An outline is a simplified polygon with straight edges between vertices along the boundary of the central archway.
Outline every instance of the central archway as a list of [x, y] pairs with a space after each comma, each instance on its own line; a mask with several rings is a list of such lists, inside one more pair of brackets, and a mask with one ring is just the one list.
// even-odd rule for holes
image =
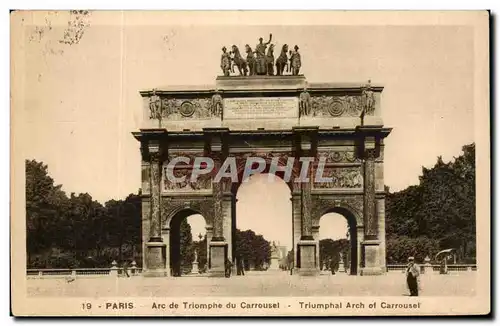
[[[288, 265], [287, 260], [288, 252], [293, 249], [293, 231], [291, 193], [290, 186], [279, 175], [273, 175], [266, 172], [252, 175], [240, 183], [233, 185], [233, 196], [234, 200], [232, 216], [232, 244], [234, 272], [240, 275], [241, 269], [245, 271], [254, 270], [278, 271], [286, 269]], [[253, 248], [257, 258], [253, 260], [248, 258], [248, 249], [245, 244], [245, 237], [255, 237], [256, 241], [264, 242], [264, 240], [269, 242], [270, 251], [267, 257], [260, 259], [256, 252], [262, 248]]]

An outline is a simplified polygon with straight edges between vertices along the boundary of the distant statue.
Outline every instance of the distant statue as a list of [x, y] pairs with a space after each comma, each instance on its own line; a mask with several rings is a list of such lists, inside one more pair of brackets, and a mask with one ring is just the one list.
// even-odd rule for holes
[[268, 49], [266, 57], [267, 75], [272, 76], [274, 75], [274, 44], [271, 44]]
[[371, 86], [371, 80], [368, 80], [368, 84], [365, 85], [362, 90], [362, 97], [361, 95], [362, 101], [362, 109], [364, 114], [368, 114], [372, 113], [375, 109], [375, 98], [373, 90]]
[[288, 56], [287, 58], [288, 45], [286, 44], [284, 44], [281, 51], [280, 55], [277, 59], [276, 62], [276, 75], [283, 75], [285, 68], [285, 66], [288, 66]]
[[259, 45], [258, 43], [255, 49], [256, 59], [256, 74], [259, 75], [266, 75], [267, 73], [266, 59], [265, 56], [267, 47], [271, 42], [272, 38], [272, 34], [270, 34], [268, 42], [264, 43], [263, 42], [263, 37], [259, 38]]
[[309, 93], [308, 94], [307, 89], [303, 89], [305, 90], [300, 94], [299, 99], [299, 115], [300, 117], [309, 115], [311, 110], [311, 97]]
[[220, 117], [222, 113], [223, 107], [223, 101], [222, 97], [219, 92], [215, 91], [217, 92], [212, 96], [211, 111], [212, 115], [215, 116]]
[[256, 61], [254, 54], [254, 53], [249, 45], [247, 44], [245, 47], [245, 52], [247, 53], [247, 57], [246, 60], [249, 71], [249, 74], [250, 76], [255, 75]]
[[290, 60], [290, 66], [292, 71], [292, 75], [298, 75], [301, 67], [301, 57], [299, 51], [298, 53], [299, 47], [296, 45], [295, 44], [294, 51], [295, 52], [292, 52]]
[[247, 63], [243, 57], [242, 57], [238, 48], [235, 44], [232, 47], [232, 52], [233, 56], [232, 59], [234, 63], [232, 67], [232, 71], [234, 72], [234, 65], [238, 68], [240, 76], [242, 75], [246, 76], [248, 72]]
[[226, 52], [227, 50], [225, 46], [222, 49], [221, 61], [220, 66], [223, 72], [224, 76], [228, 76], [230, 75], [231, 67], [231, 59], [230, 54]]

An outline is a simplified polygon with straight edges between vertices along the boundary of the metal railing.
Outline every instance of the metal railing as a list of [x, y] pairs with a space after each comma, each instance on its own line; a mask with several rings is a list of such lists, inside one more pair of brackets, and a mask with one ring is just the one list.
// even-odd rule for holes
[[[451, 264], [447, 266], [447, 272], [468, 272], [477, 271], [477, 264]], [[432, 272], [439, 272], [441, 268], [441, 264], [419, 264], [422, 273], [424, 273], [432, 268]], [[398, 271], [402, 272], [406, 271], [407, 264], [392, 264], [386, 266], [387, 272]]]

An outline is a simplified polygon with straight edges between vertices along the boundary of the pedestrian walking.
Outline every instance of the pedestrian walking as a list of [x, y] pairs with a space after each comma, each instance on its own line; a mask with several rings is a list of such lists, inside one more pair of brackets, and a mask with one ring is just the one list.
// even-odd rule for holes
[[409, 289], [410, 293], [410, 296], [417, 296], [419, 295], [418, 286], [418, 279], [420, 274], [419, 267], [416, 263], [415, 265], [414, 257], [409, 257], [408, 260], [408, 264], [406, 270], [406, 277], [407, 285]]
[[225, 277], [229, 278], [231, 275], [231, 269], [232, 265], [231, 261], [227, 258], [226, 257], [225, 264]]
[[129, 277], [130, 277], [129, 273], [128, 272], [128, 261], [125, 261], [123, 264], [123, 268], [124, 276]]

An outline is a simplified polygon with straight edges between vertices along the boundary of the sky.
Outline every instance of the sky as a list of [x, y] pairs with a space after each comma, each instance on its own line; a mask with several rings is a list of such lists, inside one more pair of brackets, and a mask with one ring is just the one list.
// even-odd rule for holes
[[[25, 54], [17, 59], [24, 68], [22, 76], [23, 102], [13, 111], [12, 120], [20, 121], [29, 134], [17, 143], [16, 154], [48, 164], [49, 173], [66, 192], [86, 192], [99, 202], [126, 197], [140, 188], [140, 160], [139, 144], [130, 134], [141, 127], [142, 118], [140, 90], [170, 85], [199, 85], [214, 84], [219, 68], [221, 46], [256, 44], [259, 37], [267, 38], [271, 32], [277, 49], [284, 43], [299, 45], [302, 56], [302, 72], [309, 82], [365, 82], [369, 79], [385, 86], [382, 98], [382, 114], [385, 126], [394, 128], [385, 142], [385, 182], [393, 192], [417, 183], [423, 166], [431, 167], [440, 154], [446, 162], [461, 154], [461, 146], [474, 141], [473, 86], [474, 61], [472, 28], [467, 26], [335, 25], [255, 25], [222, 24], [196, 25], [192, 23], [174, 23], [160, 13], [92, 12], [84, 21], [83, 35], [78, 43], [70, 45], [60, 43], [70, 17], [67, 12], [44, 14], [34, 13], [26, 17], [22, 28], [13, 41]], [[271, 189], [256, 179], [240, 188], [237, 211], [238, 225], [255, 229], [268, 239], [291, 245], [291, 208], [288, 191], [277, 183]], [[322, 230], [330, 229], [333, 237], [340, 236], [343, 220], [332, 216]], [[193, 228], [203, 230], [202, 224], [193, 222]]]

